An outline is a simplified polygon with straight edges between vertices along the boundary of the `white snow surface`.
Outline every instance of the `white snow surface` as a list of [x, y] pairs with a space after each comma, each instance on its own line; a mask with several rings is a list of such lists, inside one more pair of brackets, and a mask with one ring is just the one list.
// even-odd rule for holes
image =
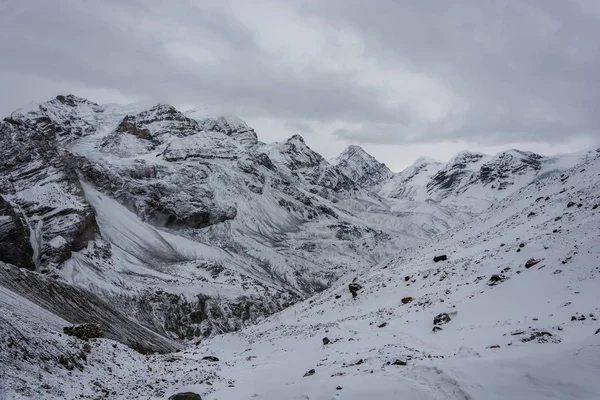
[[[88, 397], [167, 399], [175, 393], [193, 391], [206, 400], [227, 399], [530, 399], [600, 399], [600, 381], [596, 378], [600, 367], [600, 290], [600, 153], [589, 153], [586, 160], [560, 175], [551, 174], [512, 193], [468, 221], [359, 273], [343, 277], [329, 289], [243, 330], [210, 338], [173, 354], [144, 356], [104, 339], [93, 340], [82, 370], [67, 371], [58, 363], [39, 363], [37, 355], [79, 354], [85, 343], [56, 333], [63, 321], [3, 289], [0, 293], [3, 339], [13, 344], [0, 349], [3, 364], [0, 394], [6, 398], [70, 399]], [[17, 331], [35, 337], [28, 346], [30, 357], [7, 363], [7, 358], [19, 345]], [[437, 332], [432, 332], [434, 316], [446, 312], [451, 319]], [[156, 234], [135, 227], [135, 234], [154, 240]], [[354, 299], [347, 286], [354, 281], [362, 286]], [[433, 262], [433, 256], [447, 255], [447, 261]], [[219, 361], [202, 360], [206, 356], [217, 356]]]
[[[121, 297], [157, 290], [195, 301], [202, 295], [227, 301], [246, 297], [267, 298], [284, 292], [302, 296], [325, 290], [243, 330], [188, 343], [186, 349], [173, 354], [144, 356], [107, 338], [85, 342], [61, 334], [68, 322], [0, 285], [0, 399], [148, 398], [165, 399], [177, 392], [194, 391], [205, 399], [600, 399], [600, 338], [598, 318], [600, 311], [600, 154], [597, 150], [550, 157], [511, 149], [493, 156], [464, 151], [445, 164], [424, 157], [396, 175], [355, 145], [331, 163], [309, 148], [298, 134], [282, 143], [259, 143], [254, 130], [236, 116], [212, 116], [205, 110], [191, 110], [184, 115], [166, 105], [99, 105], [70, 96], [15, 111], [10, 117], [34, 123], [41, 112], [59, 126], [55, 137], [62, 148], [90, 161], [124, 186], [106, 194], [82, 177], [83, 195], [63, 189], [54, 170], [33, 186], [24, 181], [8, 200], [32, 201], [57, 213], [93, 207], [101, 235], [53, 271], [55, 278], [90, 291], [118, 305]], [[171, 195], [179, 213], [194, 212], [199, 198], [211, 212], [235, 210], [235, 217], [197, 229], [169, 229], [148, 216], [140, 199], [116, 196], [134, 188], [142, 193], [146, 186], [162, 188], [161, 196]], [[39, 258], [42, 230], [48, 231], [41, 218], [27, 222], [32, 232], [35, 259]], [[144, 137], [116, 131], [126, 116], [135, 116]], [[433, 317], [446, 312], [451, 320], [433, 333]], [[66, 239], [58, 234], [43, 243], [47, 248], [62, 248]], [[361, 287], [354, 299], [347, 286], [355, 280]], [[447, 255], [448, 261], [433, 262], [433, 256]], [[206, 356], [218, 356], [217, 363], [201, 359]], [[376, 169], [377, 179], [367, 179]]]

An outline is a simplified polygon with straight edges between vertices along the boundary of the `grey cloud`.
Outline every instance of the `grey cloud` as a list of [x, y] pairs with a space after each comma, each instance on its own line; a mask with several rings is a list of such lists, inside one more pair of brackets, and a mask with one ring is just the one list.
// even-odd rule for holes
[[[410, 65], [412, 69], [440, 78], [469, 102], [469, 107], [462, 124], [446, 135], [440, 134], [442, 126], [425, 126], [419, 139], [393, 130], [378, 137], [380, 142], [401, 143], [408, 141], [434, 141], [443, 138], [460, 138], [487, 144], [537, 140], [552, 142], [562, 142], [566, 136], [599, 138], [600, 114], [596, 111], [600, 105], [600, 92], [596, 89], [600, 78], [600, 23], [599, 14], [587, 12], [576, 3], [558, 0], [481, 2], [477, 0], [447, 1], [440, 0], [420, 2], [378, 2], [375, 8], [362, 1], [327, 2], [327, 7], [305, 10], [335, 23], [357, 27], [369, 38], [374, 57], [391, 57]], [[362, 134], [358, 131], [344, 136], [370, 141], [371, 127], [365, 126]]]
[[295, 130], [304, 133], [313, 133], [314, 131], [310, 125], [304, 122], [300, 121], [286, 121], [285, 126], [293, 130]]
[[[230, 51], [230, 57], [213, 64], [190, 66], [168, 54], [166, 43], [137, 29], [135, 24], [125, 25], [122, 20], [111, 21], [111, 14], [94, 2], [82, 2], [62, 0], [51, 2], [41, 1], [14, 2], [15, 11], [0, 16], [3, 38], [0, 44], [0, 52], [11, 55], [0, 67], [0, 73], [7, 74], [16, 72], [55, 80], [80, 82], [92, 87], [110, 88], [134, 97], [177, 103], [212, 102], [246, 116], [271, 116], [279, 118], [303, 118], [324, 121], [339, 119], [361, 121], [395, 120], [399, 113], [381, 107], [378, 94], [363, 86], [350, 83], [349, 73], [332, 73], [315, 66], [304, 70], [300, 75], [273, 66], [269, 55], [258, 50], [251, 32], [225, 12], [212, 9], [197, 9], [177, 2], [175, 7], [163, 7], [157, 2], [114, 2], [115, 14], [128, 16], [132, 19], [152, 18], [165, 26], [166, 31], [181, 24], [193, 31], [199, 26], [198, 37], [192, 37], [202, 47], [204, 36], [208, 40], [217, 41]], [[19, 106], [0, 103], [4, 115]]]
[[[221, 3], [140, 1], [6, 0], [0, 13], [0, 51], [4, 56], [0, 68], [0, 82], [19, 94], [0, 98], [0, 113], [5, 115], [21, 104], [24, 94], [43, 101], [51, 87], [86, 87], [119, 92], [128, 97], [181, 104], [213, 104], [248, 119], [261, 118], [289, 121], [286, 127], [308, 133], [312, 123], [351, 123], [355, 128], [334, 131], [334, 137], [365, 143], [395, 144], [463, 140], [485, 145], [531, 141], [558, 143], [570, 137], [599, 139], [600, 73], [600, 12], [591, 12], [592, 3], [555, 0], [522, 1], [438, 0], [404, 2], [381, 0], [374, 4], [358, 0], [274, 3], [291, 7], [308, 21], [317, 20], [341, 33], [345, 28], [366, 43], [362, 52], [354, 55], [357, 61], [367, 60], [387, 71], [409, 71], [440, 83], [467, 105], [451, 118], [428, 118], [415, 111], [410, 103], [390, 103], [387, 76], [364, 81], [365, 72], [359, 62], [332, 68], [318, 59], [298, 69], [279, 63], [278, 55], [261, 48], [260, 35]], [[173, 54], [171, 45], [180, 43], [214, 51], [212, 61], [194, 62], [187, 60], [185, 47], [179, 57]], [[428, 93], [429, 100], [437, 103], [436, 93]], [[397, 90], [410, 99], [410, 89]], [[40, 81], [52, 82], [40, 89]], [[292, 37], [289, 48], [296, 47]]]

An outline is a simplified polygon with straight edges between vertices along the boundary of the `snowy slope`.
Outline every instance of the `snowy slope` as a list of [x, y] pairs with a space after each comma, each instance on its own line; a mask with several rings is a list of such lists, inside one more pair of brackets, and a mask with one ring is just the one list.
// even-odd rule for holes
[[185, 340], [236, 329], [255, 322], [289, 304], [325, 288], [340, 277], [364, 269], [400, 250], [418, 243], [465, 220], [463, 214], [432, 205], [415, 206], [389, 201], [364, 189], [295, 136], [282, 143], [261, 144], [252, 128], [233, 116], [212, 116], [195, 111], [185, 114], [168, 105], [100, 105], [69, 95], [13, 113], [1, 126], [6, 174], [0, 178], [0, 192], [6, 200], [11, 232], [18, 232], [18, 242], [9, 242], [23, 249], [19, 255], [2, 259], [25, 267], [24, 259], [33, 258], [28, 267], [106, 298], [117, 308], [162, 335]]
[[[14, 389], [2, 388], [11, 397], [75, 398], [79, 393], [101, 394], [103, 390], [112, 390], [114, 399], [135, 396], [164, 399], [177, 392], [191, 391], [201, 394], [203, 399], [332, 399], [396, 398], [435, 399], [594, 399], [600, 397], [600, 385], [595, 377], [600, 366], [599, 282], [600, 276], [600, 151], [589, 155], [588, 160], [559, 175], [550, 175], [504, 198], [470, 221], [412, 249], [407, 249], [363, 273], [344, 277], [332, 287], [267, 319], [257, 326], [207, 339], [178, 353], [141, 358], [122, 346], [112, 350], [104, 339], [94, 341], [85, 369], [64, 375], [56, 365], [51, 375], [38, 362], [19, 366], [29, 372], [26, 376], [16, 373], [12, 366], [7, 371], [10, 379], [25, 377]], [[37, 328], [41, 343], [56, 343], [55, 322], [44, 329]], [[446, 312], [451, 320], [433, 332], [435, 316]], [[29, 313], [22, 313], [15, 325], [28, 328], [34, 324]], [[361, 286], [354, 299], [348, 285], [354, 282]], [[84, 343], [74, 341], [58, 345], [78, 349]], [[107, 371], [100, 384], [94, 384], [101, 371]], [[438, 255], [447, 255], [447, 261], [432, 261]], [[217, 356], [219, 361], [202, 360], [207, 356]], [[119, 362], [118, 377], [111, 366]]]
[[[352, 275], [310, 301], [295, 305], [258, 326], [203, 342], [197, 349], [186, 350], [186, 354], [215, 354], [224, 360], [214, 368], [234, 382], [234, 387], [198, 385], [190, 388], [207, 394], [206, 399], [281, 398], [399, 398], [445, 399], [449, 398], [522, 399], [562, 398], [591, 399], [600, 397], [600, 386], [594, 376], [600, 365], [600, 334], [593, 335], [598, 330], [600, 261], [600, 156], [569, 171], [565, 180], [551, 176], [525, 188], [501, 201], [466, 225], [449, 231], [428, 243], [402, 253], [355, 279], [362, 287], [355, 300], [348, 290]], [[439, 332], [432, 332], [434, 316], [446, 312], [453, 318]], [[435, 263], [432, 257], [445, 253], [450, 260]], [[534, 266], [525, 265], [530, 259], [540, 260]], [[413, 300], [404, 305], [401, 300], [409, 295]], [[407, 362], [405, 366], [393, 364], [397, 360]], [[312, 368], [315, 374], [303, 377]], [[187, 388], [179, 385], [173, 391]], [[491, 278], [500, 274], [500, 281]]]
[[[92, 396], [166, 398], [176, 391], [191, 389], [209, 398], [453, 398], [543, 398], [545, 393], [558, 393], [558, 398], [593, 398], [599, 393], [589, 371], [597, 367], [596, 319], [598, 302], [599, 163], [597, 151], [550, 157], [514, 150], [491, 156], [463, 151], [445, 165], [425, 158], [396, 175], [355, 145], [331, 164], [296, 135], [280, 143], [262, 144], [253, 129], [235, 116], [212, 116], [196, 109], [184, 114], [169, 105], [100, 105], [69, 95], [20, 109], [0, 123], [0, 262], [0, 308], [2, 334], [9, 346], [0, 347], [0, 362], [4, 363], [0, 398], [75, 398], [81, 394]], [[60, 335], [63, 325], [91, 320], [100, 322], [108, 333], [81, 356], [85, 343]], [[135, 337], [144, 339], [142, 349], [166, 352], [184, 343], [189, 346], [181, 352], [144, 358], [112, 340], [140, 349]], [[564, 376], [547, 362], [554, 357], [569, 358], [562, 364], [574, 374]], [[447, 312], [452, 320], [432, 333], [434, 315]], [[354, 300], [348, 286], [355, 278], [360, 287]], [[220, 362], [201, 360], [205, 355], [218, 355]], [[512, 385], [498, 385], [495, 376], [511, 381]], [[444, 254], [449, 261], [434, 262], [432, 257]], [[409, 365], [392, 365], [397, 358]]]
[[419, 157], [415, 162], [404, 170], [396, 174], [382, 184], [379, 194], [384, 197], [397, 198], [420, 201], [426, 200], [429, 196], [427, 192], [427, 185], [431, 179], [443, 166], [442, 162], [426, 157]]

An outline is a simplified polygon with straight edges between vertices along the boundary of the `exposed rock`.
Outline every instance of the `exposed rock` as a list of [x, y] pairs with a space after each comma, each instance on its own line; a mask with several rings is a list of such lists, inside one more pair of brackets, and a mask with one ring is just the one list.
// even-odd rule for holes
[[407, 364], [407, 362], [397, 359], [395, 361], [391, 363], [391, 365], [402, 366], [406, 366]]
[[218, 362], [219, 360], [220, 359], [214, 356], [205, 356], [201, 359], [204, 360], [206, 360], [212, 362]]
[[98, 324], [94, 323], [83, 323], [85, 324], [76, 325], [68, 327], [63, 327], [63, 332], [68, 335], [77, 337], [77, 338], [86, 340], [90, 339], [103, 337], [104, 333]]
[[489, 348], [487, 349], [496, 349], [502, 347], [499, 345], [492, 345], [487, 347]]
[[309, 371], [305, 373], [303, 377], [306, 377], [314, 375], [316, 373], [315, 369], [313, 369], [309, 370]]
[[378, 328], [382, 328], [386, 326], [387, 326], [387, 322], [384, 322], [380, 324], [379, 323]]
[[569, 208], [575, 205], [575, 202], [571, 201], [570, 200], [567, 204], [568, 209]]
[[359, 284], [355, 282], [349, 284], [349, 290], [352, 295], [353, 298], [357, 297], [358, 291], [362, 289], [362, 286]]
[[404, 281], [407, 282], [410, 280], [410, 276], [405, 276]]
[[202, 400], [200, 395], [197, 394], [192, 392], [181, 392], [183, 393], [178, 393], [173, 395], [169, 397], [169, 400]]
[[530, 268], [535, 265], [541, 262], [543, 260], [537, 260], [533, 258], [530, 258], [525, 264], [525, 268], [529, 269]]
[[323, 345], [328, 345], [330, 343], [330, 339], [328, 337], [324, 337], [322, 340]]
[[435, 256], [433, 259], [434, 262], [445, 261], [447, 260], [447, 255], [438, 255], [440, 256]]
[[413, 298], [409, 296], [410, 297], [405, 297], [401, 299], [402, 304], [407, 304], [413, 301]]
[[11, 205], [4, 197], [0, 195], [0, 260], [18, 267], [33, 270], [35, 266], [33, 259], [33, 249], [30, 242], [29, 232], [25, 224], [24, 218]]
[[442, 328], [438, 326], [434, 326], [432, 330], [433, 333], [434, 331], [434, 333], [442, 330]]
[[506, 279], [504, 275], [499, 274], [495, 274], [491, 276], [487, 284], [489, 286], [494, 286], [502, 282]]
[[434, 318], [433, 323], [435, 325], [440, 325], [445, 324], [451, 321], [451, 317], [446, 313], [440, 313]]

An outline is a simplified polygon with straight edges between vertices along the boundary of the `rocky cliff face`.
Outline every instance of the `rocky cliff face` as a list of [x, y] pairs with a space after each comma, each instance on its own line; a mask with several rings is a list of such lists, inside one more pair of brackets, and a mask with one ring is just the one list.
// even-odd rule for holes
[[[63, 126], [58, 130], [64, 133], [57, 137], [53, 134], [49, 136], [48, 128], [59, 123], [51, 119], [51, 115], [34, 118], [30, 112], [25, 120], [20, 120], [15, 114], [8, 120], [0, 123], [0, 168], [3, 172], [0, 176], [0, 192], [4, 198], [18, 208], [18, 212], [22, 214], [26, 228], [31, 234], [31, 243], [35, 257], [34, 264], [43, 266], [49, 264], [58, 265], [70, 257], [71, 252], [83, 249], [89, 240], [93, 240], [98, 233], [94, 211], [85, 201], [77, 173], [77, 159], [57, 145], [60, 140], [71, 135], [66, 133], [68, 128]], [[79, 127], [84, 124], [75, 124], [70, 118], [68, 123]], [[65, 113], [60, 113], [60, 117], [65, 119]]]

